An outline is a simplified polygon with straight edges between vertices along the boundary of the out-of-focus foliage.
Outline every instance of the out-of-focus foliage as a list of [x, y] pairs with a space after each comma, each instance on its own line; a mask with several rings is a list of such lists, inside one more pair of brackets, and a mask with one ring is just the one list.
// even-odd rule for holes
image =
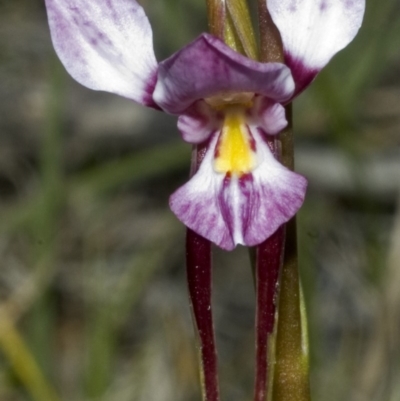
[[[93, 92], [79, 86], [64, 72], [52, 50], [42, 0], [5, 0], [0, 3], [0, 399], [5, 401], [168, 400], [199, 400], [196, 354], [185, 285], [184, 258], [184, 229], [167, 210], [168, 195], [187, 178], [191, 146], [180, 143], [174, 119], [108, 94]], [[310, 183], [307, 201], [300, 215], [300, 245], [303, 280], [310, 321], [312, 384], [314, 401], [399, 401], [400, 347], [399, 321], [400, 317], [400, 220], [397, 209], [400, 180], [400, 21], [398, 0], [367, 0], [366, 20], [356, 40], [336, 58], [295, 105], [296, 156], [298, 170], [308, 176]], [[251, 397], [254, 357], [254, 294], [248, 259], [243, 248], [228, 254], [215, 252], [215, 315], [220, 361], [223, 399], [242, 401]], [[142, 0], [154, 27], [154, 40], [159, 59], [166, 57], [206, 28], [205, 6], [201, 0]]]

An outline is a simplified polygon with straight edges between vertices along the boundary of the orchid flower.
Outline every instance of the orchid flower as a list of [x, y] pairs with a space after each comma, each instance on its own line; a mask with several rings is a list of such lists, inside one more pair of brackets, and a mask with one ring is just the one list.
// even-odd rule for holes
[[354, 37], [360, 26], [364, 9], [364, 0], [268, 0], [268, 9], [281, 35], [284, 49], [285, 63], [260, 63], [235, 52], [219, 39], [209, 34], [203, 34], [175, 54], [158, 64], [154, 55], [151, 26], [142, 7], [134, 0], [45, 0], [53, 44], [58, 55], [70, 75], [83, 85], [91, 89], [112, 92], [144, 105], [178, 116], [178, 127], [185, 141], [196, 145], [201, 144], [205, 153], [202, 163], [188, 182], [171, 195], [170, 208], [187, 227], [226, 250], [231, 250], [238, 244], [253, 246], [259, 244], [274, 233], [277, 228], [294, 216], [303, 203], [307, 184], [305, 178], [289, 170], [278, 161], [267, 142], [287, 125], [284, 106], [305, 89], [336, 52], [346, 46]]
[[[178, 116], [178, 128], [185, 141], [195, 145], [191, 179], [170, 196], [170, 208], [188, 228], [186, 248], [188, 283], [192, 309], [199, 339], [203, 400], [219, 401], [216, 352], [211, 307], [211, 241], [227, 251], [239, 244], [257, 247], [255, 266], [256, 288], [256, 348], [255, 401], [266, 401], [273, 386], [277, 394], [283, 389], [284, 397], [274, 396], [274, 400], [289, 399], [308, 400], [307, 375], [302, 373], [305, 365], [301, 355], [303, 347], [298, 304], [299, 286], [296, 262], [289, 258], [290, 263], [283, 263], [281, 296], [279, 304], [283, 311], [278, 313], [277, 336], [281, 344], [286, 343], [290, 358], [281, 357], [275, 372], [282, 371], [282, 378], [271, 387], [270, 361], [268, 357], [269, 341], [276, 326], [278, 288], [284, 249], [285, 257], [297, 249], [294, 235], [285, 238], [285, 222], [289, 232], [295, 232], [295, 220], [291, 220], [303, 203], [307, 184], [306, 179], [280, 164], [279, 147], [274, 139], [287, 125], [285, 106], [304, 90], [333, 56], [354, 38], [362, 22], [365, 0], [259, 0], [261, 34], [269, 15], [279, 32], [283, 47], [284, 62], [258, 62], [236, 52], [214, 35], [203, 34], [178, 52], [158, 64], [152, 46], [152, 30], [142, 7], [134, 0], [45, 0], [53, 44], [58, 55], [67, 70], [77, 81], [91, 89], [112, 92], [144, 105]], [[261, 45], [270, 39], [261, 36]], [[217, 2], [223, 9], [226, 2]], [[286, 339], [280, 332], [289, 334]]]

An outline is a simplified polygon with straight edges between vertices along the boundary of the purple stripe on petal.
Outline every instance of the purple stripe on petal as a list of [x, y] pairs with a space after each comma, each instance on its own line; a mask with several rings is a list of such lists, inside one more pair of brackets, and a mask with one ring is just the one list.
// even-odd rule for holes
[[288, 170], [275, 159], [268, 146], [263, 140], [257, 130], [253, 130], [252, 133], [256, 140], [258, 146], [259, 156], [263, 162], [252, 172], [252, 182], [250, 186], [247, 179], [241, 183], [243, 188], [242, 193], [247, 199], [248, 216], [243, 235], [245, 244], [250, 246], [259, 244], [275, 232], [279, 226], [286, 222], [297, 213], [304, 200], [307, 183], [306, 179], [300, 175]]
[[188, 227], [200, 235], [215, 243], [220, 247], [226, 250], [232, 250], [235, 246], [228, 228], [222, 216], [218, 202], [218, 195], [224, 179], [224, 175], [215, 173], [212, 165], [214, 149], [219, 135], [215, 135], [209, 146], [202, 162], [198, 170], [188, 182], [171, 195], [169, 204], [171, 209], [179, 219]]
[[223, 182], [219, 196], [220, 210], [235, 244], [242, 244], [248, 246], [257, 245], [269, 237], [283, 224], [296, 214], [304, 200], [307, 183], [305, 178], [287, 169], [276, 160], [266, 142], [257, 129], [252, 128], [251, 132], [257, 145], [257, 159], [259, 163], [252, 173], [239, 176], [227, 177]]
[[221, 213], [232, 237], [235, 244], [244, 244], [243, 239], [243, 225], [246, 221], [246, 213], [247, 209], [244, 203], [247, 199], [241, 194], [242, 189], [239, 184], [239, 180], [237, 176], [233, 176], [228, 173], [225, 177], [218, 197]]
[[158, 80], [154, 94], [154, 99], [165, 111], [175, 114], [179, 114], [197, 100], [228, 93], [248, 92], [262, 95], [273, 99], [277, 102], [285, 101], [290, 98], [294, 90], [294, 83], [289, 69], [281, 63], [260, 63], [249, 59], [234, 51], [218, 39], [208, 34], [204, 34], [159, 65]]
[[98, 0], [94, 1], [76, 0], [46, 0], [46, 7], [53, 44], [60, 59], [71, 76], [83, 85], [91, 89], [108, 91], [131, 99], [149, 106], [158, 108], [153, 101], [152, 96], [156, 81], [157, 66], [152, 45], [152, 31], [148, 20], [141, 6], [135, 0]]

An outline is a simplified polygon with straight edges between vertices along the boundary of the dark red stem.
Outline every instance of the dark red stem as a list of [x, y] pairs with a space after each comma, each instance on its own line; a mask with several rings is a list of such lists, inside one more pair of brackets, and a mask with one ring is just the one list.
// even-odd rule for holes
[[219, 396], [217, 362], [217, 355], [214, 336], [211, 301], [212, 276], [211, 245], [209, 241], [189, 229], [187, 230], [186, 249], [187, 275], [190, 298], [193, 315], [199, 339], [201, 366], [201, 372], [203, 395], [204, 401], [219, 401]]
[[279, 277], [283, 259], [283, 253], [285, 237], [285, 229], [282, 225], [273, 235], [257, 247], [256, 258], [256, 328], [256, 361], [255, 390], [254, 401], [266, 401], [266, 397], [268, 389], [269, 374], [268, 357], [268, 337], [273, 333], [275, 320], [276, 304], [278, 293]]

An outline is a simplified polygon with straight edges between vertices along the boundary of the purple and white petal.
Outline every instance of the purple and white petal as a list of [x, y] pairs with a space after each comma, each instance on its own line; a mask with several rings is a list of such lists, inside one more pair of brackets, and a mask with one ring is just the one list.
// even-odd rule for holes
[[305, 178], [287, 169], [276, 160], [258, 130], [252, 128], [252, 134], [255, 140], [257, 149], [257, 157], [261, 162], [252, 173], [240, 175], [216, 173], [213, 167], [215, 149], [219, 134], [214, 135], [204, 159], [196, 174], [170, 197], [170, 208], [186, 226], [226, 250], [231, 250], [238, 244], [253, 246], [259, 244], [275, 232], [279, 226], [286, 222], [296, 214], [304, 200], [307, 183]]
[[157, 84], [154, 93], [154, 99], [164, 110], [173, 114], [179, 114], [197, 100], [217, 96], [228, 96], [233, 93], [248, 92], [262, 95], [279, 102], [285, 101], [291, 97], [294, 90], [294, 83], [289, 69], [281, 63], [259, 63], [235, 52], [220, 40], [208, 34], [203, 34], [194, 41], [159, 65]]
[[287, 121], [285, 113], [285, 109], [282, 105], [264, 97], [257, 97], [255, 100], [254, 105], [251, 111], [251, 117], [254, 122], [256, 126], [260, 127], [265, 133], [271, 135], [275, 135], [282, 131], [287, 125]]
[[184, 113], [179, 116], [178, 121], [178, 128], [181, 133], [184, 140], [189, 143], [195, 144], [199, 144], [207, 140], [211, 134], [221, 127], [222, 119], [215, 110], [213, 110], [204, 100], [200, 100], [187, 109]]
[[286, 64], [291, 68], [296, 84], [296, 95], [308, 86], [317, 74], [329, 61], [334, 55], [352, 41], [360, 28], [364, 13], [365, 5], [365, 0], [266, 0], [268, 9], [274, 22], [280, 31], [284, 48]]
[[140, 103], [150, 106], [155, 106], [151, 96], [155, 85], [157, 68], [157, 64], [153, 49], [151, 27], [142, 7], [134, 0], [46, 0], [46, 5], [52, 40], [55, 50], [68, 72], [81, 84], [91, 89], [108, 91], [134, 100]]
[[196, 173], [190, 180], [171, 195], [169, 203], [171, 209], [175, 214], [187, 227], [226, 250], [232, 250], [235, 246], [231, 234], [222, 216], [218, 199], [224, 178], [224, 174], [217, 174], [213, 169], [213, 162], [214, 150], [219, 136], [214, 134], [207, 152], [199, 169]]
[[278, 162], [272, 154], [269, 148], [260, 135], [256, 130], [252, 130], [253, 136], [257, 144], [258, 155], [262, 160], [261, 164], [253, 171], [252, 175], [248, 177], [240, 183], [242, 196], [246, 199], [245, 205], [247, 209], [243, 211], [243, 241], [247, 246], [251, 246], [259, 244], [275, 232], [279, 226], [286, 222], [294, 216], [300, 208], [304, 200], [307, 185], [307, 181], [304, 177], [289, 170]]

